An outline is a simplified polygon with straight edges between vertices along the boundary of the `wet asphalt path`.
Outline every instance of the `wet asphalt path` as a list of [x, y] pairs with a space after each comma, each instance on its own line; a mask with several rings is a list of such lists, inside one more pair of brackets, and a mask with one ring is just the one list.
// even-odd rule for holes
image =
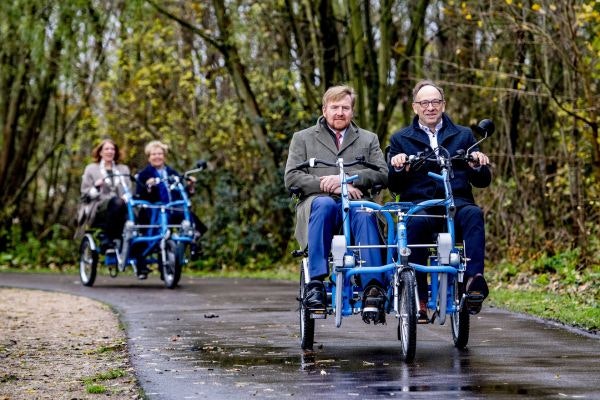
[[299, 348], [296, 293], [297, 285], [292, 283], [254, 280], [196, 279], [184, 277], [178, 290], [167, 290], [156, 276], [142, 282], [124, 274], [115, 279], [101, 275], [93, 288], [82, 287], [77, 276], [4, 274], [0, 275], [0, 286], [55, 290], [94, 298], [113, 305], [127, 329], [131, 359], [137, 375], [149, 399], [336, 398], [464, 399], [600, 399], [600, 339], [496, 309], [484, 308], [481, 314], [471, 320], [471, 335], [467, 351], [459, 351], [453, 347], [449, 326], [418, 325], [416, 361], [410, 365], [403, 364], [397, 357], [396, 320], [392, 317], [385, 326], [366, 325], [358, 316], [344, 319], [341, 329], [336, 328], [332, 317], [317, 323], [314, 354], [305, 355]]

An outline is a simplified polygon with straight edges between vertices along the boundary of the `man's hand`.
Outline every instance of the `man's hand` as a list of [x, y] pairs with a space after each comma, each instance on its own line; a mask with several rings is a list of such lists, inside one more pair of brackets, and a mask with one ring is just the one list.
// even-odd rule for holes
[[[357, 200], [362, 198], [363, 194], [361, 190], [355, 187], [350, 183], [347, 184], [348, 195], [350, 199]], [[341, 195], [341, 187], [340, 185], [332, 194], [336, 194]]]
[[473, 161], [469, 161], [469, 165], [473, 168], [479, 168], [480, 166], [484, 166], [489, 164], [489, 160], [488, 156], [481, 152], [477, 152], [470, 153], [471, 158], [472, 157]]
[[403, 153], [400, 153], [391, 158], [390, 163], [394, 168], [400, 170], [406, 167], [406, 171], [408, 171], [410, 167], [410, 165], [406, 163], [408, 159], [407, 155]]
[[[322, 192], [333, 194], [341, 194], [341, 186], [338, 174], [326, 176], [320, 177], [320, 188]], [[347, 185], [348, 193], [350, 199], [360, 199], [364, 196], [361, 190], [355, 187], [350, 183]]]
[[327, 175], [329, 176], [324, 176], [320, 177], [320, 189], [322, 192], [329, 193], [334, 193], [335, 191], [340, 189], [341, 185], [339, 177], [339, 175]]

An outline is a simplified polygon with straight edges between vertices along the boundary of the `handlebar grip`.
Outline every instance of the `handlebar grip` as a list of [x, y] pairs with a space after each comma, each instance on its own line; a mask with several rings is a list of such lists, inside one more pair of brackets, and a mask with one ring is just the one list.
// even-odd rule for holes
[[324, 163], [324, 162], [315, 158], [311, 158], [303, 163], [297, 164], [296, 169], [302, 169], [308, 167], [316, 167], [314, 166], [318, 163]]

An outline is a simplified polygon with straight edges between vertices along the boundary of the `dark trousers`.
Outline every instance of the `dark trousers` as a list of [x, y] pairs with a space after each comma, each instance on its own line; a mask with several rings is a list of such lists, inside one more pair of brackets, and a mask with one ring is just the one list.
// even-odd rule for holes
[[109, 240], [120, 239], [126, 219], [127, 211], [126, 205], [123, 199], [116, 196], [99, 205], [92, 226], [100, 228], [103, 230]]
[[[465, 256], [470, 259], [467, 265], [467, 269], [465, 274], [467, 279], [479, 273], [484, 274], [485, 240], [484, 217], [480, 207], [475, 205], [466, 205], [458, 208], [455, 215], [455, 230], [456, 238], [462, 238], [465, 243]], [[447, 231], [446, 226], [447, 222], [444, 218], [424, 217], [412, 217], [407, 224], [407, 236], [408, 244], [433, 243], [435, 234]], [[412, 248], [409, 261], [420, 264], [427, 265], [428, 250], [424, 248]], [[417, 282], [420, 300], [427, 300], [427, 288], [426, 273], [417, 272]], [[443, 210], [428, 210], [429, 214], [436, 213], [443, 214]]]

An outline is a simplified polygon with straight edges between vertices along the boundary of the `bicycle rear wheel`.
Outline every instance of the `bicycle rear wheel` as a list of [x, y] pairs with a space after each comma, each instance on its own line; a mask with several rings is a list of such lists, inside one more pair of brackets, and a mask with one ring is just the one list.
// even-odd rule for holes
[[469, 339], [470, 319], [470, 315], [467, 308], [464, 304], [461, 309], [458, 309], [460, 302], [464, 292], [464, 283], [460, 283], [454, 278], [453, 290], [454, 294], [454, 302], [457, 309], [451, 316], [451, 327], [453, 339], [455, 347], [462, 349], [466, 347]]
[[401, 343], [401, 359], [406, 362], [412, 362], [415, 356], [416, 348], [417, 311], [416, 298], [416, 280], [413, 271], [409, 270], [401, 270], [398, 281], [399, 287], [399, 292], [397, 309], [399, 313], [398, 332], [398, 338]]

